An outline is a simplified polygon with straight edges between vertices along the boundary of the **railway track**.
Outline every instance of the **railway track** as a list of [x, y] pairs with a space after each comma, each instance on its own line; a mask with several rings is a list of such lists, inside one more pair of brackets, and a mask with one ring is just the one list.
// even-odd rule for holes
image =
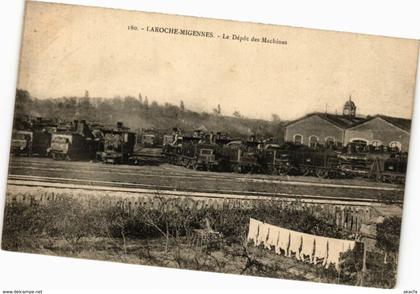
[[[36, 176], [9, 175], [8, 181], [8, 185], [18, 187], [20, 186], [31, 187], [82, 190], [96, 191], [119, 192], [126, 193], [128, 198], [134, 194], [153, 197], [157, 195], [165, 197], [183, 197], [200, 198], [223, 199], [240, 199], [244, 200], [257, 199], [276, 199], [288, 201], [294, 201], [298, 200], [302, 202], [322, 204], [332, 204], [354, 206], [368, 206], [383, 205], [384, 200], [376, 198], [360, 198], [350, 195], [347, 197], [334, 197], [326, 195], [312, 194], [269, 193], [263, 192], [224, 190], [209, 190], [203, 189], [199, 191], [189, 190], [185, 190], [179, 191], [170, 187], [162, 186], [155, 186], [124, 182], [114, 182], [93, 180], [79, 179], [60, 178]], [[391, 201], [387, 199], [386, 204], [401, 204], [402, 200], [395, 199]]]
[[55, 161], [46, 159], [35, 158], [36, 161], [29, 159], [20, 159], [18, 160], [11, 160], [9, 167], [11, 174], [22, 174], [14, 171], [20, 169], [33, 170], [32, 174], [38, 171], [53, 171], [58, 173], [72, 170], [76, 170], [80, 173], [90, 173], [109, 174], [144, 177], [164, 178], [185, 179], [203, 179], [215, 181], [219, 180], [228, 181], [280, 184], [298, 186], [333, 187], [347, 189], [359, 189], [403, 192], [404, 188], [400, 186], [388, 184], [381, 184], [369, 181], [359, 180], [353, 181], [350, 185], [349, 180], [341, 180], [321, 179], [309, 177], [302, 179], [302, 177], [275, 176], [252, 174], [217, 173], [201, 171], [194, 171], [181, 167], [164, 165], [157, 167], [142, 166], [112, 165], [106, 165], [98, 163], [80, 162]]
[[38, 187], [49, 187], [92, 190], [115, 191], [153, 195], [156, 190], [169, 197], [180, 195], [192, 197], [253, 198], [269, 197], [267, 198], [297, 199], [304, 201], [323, 201], [352, 204], [399, 203], [403, 203], [404, 190], [402, 186], [387, 184], [382, 184], [360, 180], [321, 179], [306, 177], [288, 177], [248, 174], [219, 173], [190, 170], [182, 167], [163, 164], [156, 166], [109, 165], [91, 162], [57, 161], [46, 158], [26, 158], [11, 158], [9, 166], [9, 185]]

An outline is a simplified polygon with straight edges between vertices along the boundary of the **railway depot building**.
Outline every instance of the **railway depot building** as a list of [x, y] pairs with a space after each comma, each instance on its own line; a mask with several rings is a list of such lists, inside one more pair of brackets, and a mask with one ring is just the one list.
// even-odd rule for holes
[[357, 141], [375, 146], [387, 146], [393, 148], [397, 148], [403, 152], [408, 152], [410, 134], [411, 120], [380, 115], [375, 116], [367, 119], [361, 123], [360, 123], [345, 130], [345, 143]]
[[396, 148], [403, 152], [408, 152], [410, 133], [411, 120], [380, 115], [365, 118], [356, 116], [356, 104], [350, 99], [344, 104], [343, 115], [324, 113], [312, 113], [286, 124], [284, 141], [302, 144], [312, 147], [318, 145], [342, 147], [351, 142], [355, 142], [368, 145], [379, 146], [384, 146]]

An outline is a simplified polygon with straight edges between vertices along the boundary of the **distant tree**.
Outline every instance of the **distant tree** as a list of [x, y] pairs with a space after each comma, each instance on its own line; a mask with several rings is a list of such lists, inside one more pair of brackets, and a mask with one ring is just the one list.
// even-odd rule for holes
[[233, 116], [238, 118], [242, 118], [242, 116], [239, 111], [237, 111], [235, 110], [233, 114]]
[[124, 103], [127, 103], [129, 107], [131, 107], [137, 105], [138, 101], [134, 96], [131, 96], [129, 95], [124, 97]]
[[24, 104], [29, 102], [31, 99], [31, 97], [28, 91], [19, 89], [17, 89], [16, 94], [16, 103], [20, 104]]
[[65, 112], [65, 116], [70, 117], [70, 118], [75, 116], [77, 105], [77, 99], [74, 97], [68, 97], [70, 98], [65, 97], [64, 99], [63, 106], [64, 106], [62, 110]]
[[144, 104], [144, 106], [147, 110], [149, 106], [148, 98], [149, 97], [145, 96], [143, 106]]
[[[81, 119], [90, 119], [91, 117], [91, 113], [92, 109], [91, 108], [90, 99], [85, 97], [81, 98], [80, 98], [77, 105], [77, 112], [78, 112]], [[62, 109], [60, 108], [62, 107], [58, 106], [58, 110]]]
[[19, 89], [16, 91], [15, 106], [15, 112], [16, 116], [28, 115], [29, 114], [28, 112], [29, 104], [31, 101], [31, 97], [28, 91]]
[[219, 103], [215, 109], [213, 109], [213, 111], [216, 115], [220, 115], [221, 113], [221, 107]]
[[169, 130], [175, 126], [183, 129], [187, 132], [193, 131], [193, 126], [204, 124], [210, 130], [216, 130], [229, 133], [240, 138], [246, 138], [252, 133], [268, 138], [274, 136], [278, 138], [283, 138], [282, 121], [276, 123], [264, 120], [247, 119], [238, 113], [234, 115], [242, 119], [232, 119], [221, 116], [221, 104], [217, 105], [211, 113], [205, 112], [197, 112], [187, 109], [183, 100], [179, 100], [178, 104], [150, 102], [148, 98], [139, 93], [138, 96], [127, 96], [123, 98], [119, 95], [112, 98], [88, 97], [67, 97], [40, 99], [33, 98], [28, 91], [21, 89], [16, 91], [16, 104], [15, 111], [16, 117], [24, 118], [25, 115], [34, 116], [40, 116], [51, 119], [57, 119], [61, 121], [72, 121], [76, 119], [85, 119], [91, 121], [96, 121], [105, 124], [114, 124], [119, 120], [124, 121], [125, 125], [133, 129], [147, 127]]
[[276, 114], [273, 113], [271, 116], [272, 116], [272, 120], [273, 122], [277, 122], [280, 121], [280, 117]]
[[204, 120], [208, 120], [210, 118], [210, 114], [207, 112], [203, 111], [201, 114], [202, 119]]
[[175, 119], [178, 117], [179, 111], [180, 111], [178, 106], [173, 105], [169, 103], [165, 103], [163, 111], [161, 108], [162, 115], [167, 118]]
[[154, 100], [153, 100], [151, 104], [151, 108], [154, 108], [155, 109], [159, 107], [158, 103]]
[[104, 99], [99, 101], [98, 102], [97, 112], [98, 112], [102, 121], [109, 123], [113, 123], [112, 118], [112, 117], [114, 113], [114, 109], [111, 104], [110, 101]]

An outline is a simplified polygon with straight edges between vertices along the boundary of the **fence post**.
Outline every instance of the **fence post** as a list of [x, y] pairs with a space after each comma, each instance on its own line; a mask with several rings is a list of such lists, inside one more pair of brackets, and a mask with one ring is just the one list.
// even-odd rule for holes
[[[367, 252], [366, 247], [363, 241], [363, 251], [362, 268], [362, 273], [361, 277], [360, 286], [364, 287], [364, 281], [367, 268], [366, 266], [366, 262]], [[361, 240], [363, 240], [363, 237], [361, 237]]]

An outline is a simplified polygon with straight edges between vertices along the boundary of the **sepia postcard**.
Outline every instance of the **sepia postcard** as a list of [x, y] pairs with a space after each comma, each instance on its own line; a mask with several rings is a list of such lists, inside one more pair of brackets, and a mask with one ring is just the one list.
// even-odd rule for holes
[[392, 288], [396, 285], [401, 225], [419, 44], [416, 40], [143, 12], [27, 1], [26, 5], [17, 85], [1, 246], [4, 250], [194, 270], [379, 288]]

